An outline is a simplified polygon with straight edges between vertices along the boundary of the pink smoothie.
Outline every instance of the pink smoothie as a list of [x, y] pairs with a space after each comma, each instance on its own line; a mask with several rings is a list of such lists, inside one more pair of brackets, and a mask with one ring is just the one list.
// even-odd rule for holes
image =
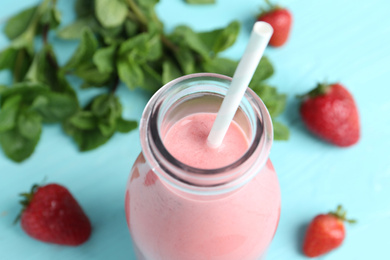
[[[280, 192], [277, 177], [272, 164], [269, 160], [254, 179], [235, 192], [219, 199], [197, 199], [180, 195], [172, 188], [167, 186], [150, 168], [141, 154], [138, 158], [133, 167], [127, 190], [125, 203], [127, 220], [139, 259], [156, 260], [252, 260], [261, 259], [271, 241], [276, 230], [280, 212]], [[227, 165], [240, 158], [245, 152], [248, 147], [248, 142], [238, 124], [232, 124], [225, 138], [222, 146], [217, 149], [207, 148], [206, 139], [215, 118], [215, 114], [194, 114], [181, 120], [171, 127], [164, 139], [164, 143], [168, 151], [175, 157], [182, 162], [192, 166], [205, 169], [215, 168]]]
[[205, 114], [193, 114], [182, 119], [169, 129], [164, 139], [164, 144], [168, 151], [178, 160], [188, 165], [199, 168], [204, 169], [220, 168], [236, 161], [244, 154], [248, 147], [248, 142], [239, 126], [234, 121], [230, 126], [221, 146], [217, 149], [210, 148], [207, 144], [207, 138], [217, 114]]

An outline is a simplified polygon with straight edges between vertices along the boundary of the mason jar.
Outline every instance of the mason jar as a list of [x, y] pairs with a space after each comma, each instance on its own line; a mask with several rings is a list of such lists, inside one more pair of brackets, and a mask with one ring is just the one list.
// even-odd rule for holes
[[273, 139], [273, 131], [271, 118], [263, 102], [252, 90], [248, 88], [233, 119], [242, 130], [249, 145], [245, 153], [235, 162], [229, 162], [221, 168], [209, 169], [195, 168], [174, 158], [164, 146], [164, 136], [174, 123], [187, 116], [199, 113], [217, 113], [219, 108], [231, 82], [231, 78], [219, 74], [201, 73], [184, 76], [167, 83], [150, 99], [143, 113], [140, 123], [140, 136], [142, 151], [133, 165], [127, 185], [125, 197], [126, 218], [138, 260], [252, 260], [263, 259], [266, 251], [276, 231], [280, 214], [281, 197], [277, 176], [269, 157], [270, 150]]

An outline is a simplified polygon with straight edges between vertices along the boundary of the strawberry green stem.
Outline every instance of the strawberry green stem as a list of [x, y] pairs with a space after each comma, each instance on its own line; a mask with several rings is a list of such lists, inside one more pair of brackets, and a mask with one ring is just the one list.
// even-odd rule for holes
[[336, 217], [344, 222], [346, 222], [352, 224], [357, 222], [356, 220], [352, 219], [347, 219], [346, 216], [346, 211], [341, 207], [343, 206], [339, 205], [338, 206], [335, 212], [329, 212], [329, 214], [334, 216]]
[[22, 205], [22, 209], [20, 213], [17, 216], [14, 221], [14, 225], [15, 224], [20, 220], [22, 214], [25, 209], [30, 203], [36, 191], [39, 187], [39, 185], [35, 184], [34, 184], [31, 189], [29, 193], [22, 193], [19, 195], [23, 197], [20, 203]]

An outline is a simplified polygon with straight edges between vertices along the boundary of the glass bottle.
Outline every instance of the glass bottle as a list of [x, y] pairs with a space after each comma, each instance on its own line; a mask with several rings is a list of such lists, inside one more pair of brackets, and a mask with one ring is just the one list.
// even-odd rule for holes
[[261, 100], [249, 87], [233, 120], [239, 125], [248, 140], [249, 146], [246, 152], [240, 159], [221, 168], [213, 169], [201, 169], [192, 167], [177, 160], [165, 149], [163, 142], [164, 136], [172, 125], [183, 117], [196, 113], [217, 113], [220, 105], [231, 81], [229, 77], [217, 74], [201, 73], [181, 77], [170, 82], [161, 88], [150, 100], [146, 106], [140, 122], [140, 136], [142, 151], [132, 167], [125, 195], [125, 208], [127, 221], [138, 260], [253, 260], [262, 259], [276, 231], [279, 219], [281, 199], [278, 179], [271, 162], [268, 158], [273, 138], [272, 122], [269, 113]]

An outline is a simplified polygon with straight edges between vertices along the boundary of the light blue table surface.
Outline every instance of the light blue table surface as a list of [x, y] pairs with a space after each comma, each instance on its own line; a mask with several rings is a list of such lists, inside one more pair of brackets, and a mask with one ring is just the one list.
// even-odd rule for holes
[[[269, 83], [276, 85], [280, 91], [288, 93], [289, 97], [287, 110], [280, 119], [291, 128], [291, 139], [286, 142], [275, 142], [270, 155], [279, 176], [282, 194], [282, 210], [279, 227], [266, 259], [294, 260], [305, 259], [300, 250], [303, 230], [312, 217], [319, 213], [331, 211], [341, 202], [348, 210], [349, 216], [358, 219], [357, 225], [347, 227], [347, 237], [341, 248], [319, 259], [329, 260], [364, 259], [390, 259], [390, 140], [390, 0], [357, 1], [337, 0], [285, 0], [280, 2], [291, 10], [294, 16], [293, 30], [288, 44], [281, 48], [266, 50], [266, 55], [272, 60], [276, 71]], [[137, 130], [127, 134], [117, 134], [103, 147], [87, 153], [80, 153], [71, 139], [66, 136], [58, 125], [45, 125], [39, 144], [33, 156], [21, 164], [12, 163], [0, 150], [0, 260], [49, 259], [135, 259], [124, 215], [124, 191], [130, 168], [140, 150], [139, 134]], [[18, 204], [18, 193], [28, 190], [33, 183], [40, 182], [46, 177], [48, 182], [56, 182], [67, 186], [83, 207], [92, 222], [93, 232], [89, 241], [80, 247], [66, 247], [42, 243], [28, 237], [19, 226], [12, 223], [20, 208]], [[349, 148], [337, 148], [321, 141], [311, 135], [305, 130], [298, 113], [298, 105], [295, 95], [308, 91], [320, 80], [343, 82], [353, 94], [358, 105], [361, 118], [362, 135], [359, 144]], [[157, 10], [168, 31], [178, 24], [188, 24], [196, 30], [207, 30], [224, 26], [234, 19], [241, 21], [244, 25], [237, 43], [223, 55], [239, 60], [244, 50], [255, 15], [262, 1], [256, 0], [218, 0], [216, 5], [190, 6], [179, 0], [162, 0]], [[126, 118], [139, 120], [148, 98], [147, 94], [138, 90], [131, 92], [122, 84], [118, 92], [124, 105], [124, 114]], [[0, 10], [0, 27], [4, 26], [5, 19], [23, 8], [38, 2], [37, 0], [2, 0]], [[53, 36], [55, 50], [63, 63], [78, 44], [60, 41]], [[67, 24], [73, 20], [72, 8], [74, 1], [59, 0], [59, 6], [63, 14], [63, 24]], [[81, 100], [85, 102], [96, 90], [80, 91]], [[9, 73], [0, 72], [0, 83], [10, 83]], [[0, 49], [6, 47], [9, 41], [0, 33]]]

